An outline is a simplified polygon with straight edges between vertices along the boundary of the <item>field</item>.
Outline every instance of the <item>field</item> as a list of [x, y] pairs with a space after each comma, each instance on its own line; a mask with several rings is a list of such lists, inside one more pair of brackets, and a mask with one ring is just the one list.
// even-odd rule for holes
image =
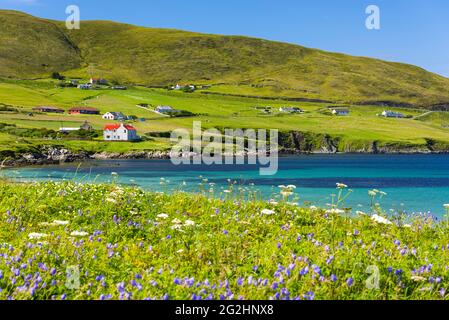
[[[1, 112], [1, 123], [13, 124], [21, 128], [44, 128], [57, 130], [61, 127], [78, 126], [87, 121], [98, 130], [111, 121], [103, 120], [100, 116], [43, 114], [33, 112], [33, 116], [29, 115], [33, 107], [43, 105], [57, 106], [66, 110], [74, 106], [89, 106], [97, 108], [103, 113], [110, 111], [118, 111], [141, 118], [146, 118], [145, 122], [137, 121], [133, 123], [139, 134], [169, 132], [178, 128], [185, 128], [191, 130], [193, 121], [202, 121], [202, 128], [232, 128], [277, 129], [283, 132], [297, 131], [319, 135], [327, 135], [338, 138], [340, 142], [340, 151], [353, 150], [373, 143], [425, 147], [430, 139], [445, 146], [449, 141], [448, 117], [445, 112], [434, 112], [413, 108], [394, 108], [411, 118], [405, 119], [387, 119], [377, 116], [386, 108], [377, 106], [350, 106], [351, 114], [346, 117], [332, 116], [327, 109], [329, 104], [248, 98], [223, 95], [213, 95], [202, 92], [186, 93], [141, 87], [131, 87], [125, 91], [118, 91], [107, 89], [85, 91], [74, 88], [57, 88], [57, 81], [44, 79], [35, 81], [13, 80], [0, 80], [0, 103], [13, 106], [19, 112]], [[102, 141], [84, 141], [80, 143], [72, 141], [41, 141], [37, 139], [26, 139], [2, 134], [1, 139], [7, 142], [0, 147], [4, 150], [17, 148], [21, 144], [26, 145], [61, 144], [76, 150], [120, 152], [139, 150], [164, 150], [170, 148], [170, 142], [164, 137], [138, 143], [106, 143]], [[168, 105], [194, 113], [195, 117], [175, 118], [166, 117], [136, 106], [142, 103], [153, 105]], [[278, 111], [281, 106], [297, 106], [304, 110], [305, 114], [283, 114]], [[255, 106], [271, 106], [272, 114], [265, 114]]]
[[[123, 299], [229, 299], [304, 299], [380, 299], [447, 299], [448, 255], [448, 220], [438, 222], [431, 216], [404, 217], [399, 215], [387, 219], [382, 217], [381, 209], [374, 205], [371, 212], [349, 214], [337, 208], [344, 205], [345, 189], [339, 189], [340, 195], [333, 208], [326, 210], [312, 208], [299, 208], [290, 203], [296, 196], [283, 193], [277, 202], [266, 203], [252, 197], [251, 190], [245, 190], [250, 201], [242, 201], [232, 189], [216, 198], [207, 194], [191, 195], [180, 192], [176, 194], [149, 193], [133, 188], [123, 188], [115, 184], [97, 185], [71, 183], [17, 184], [2, 182], [0, 188], [0, 299], [90, 299], [94, 300]], [[374, 204], [381, 194], [378, 190], [373, 199]]]

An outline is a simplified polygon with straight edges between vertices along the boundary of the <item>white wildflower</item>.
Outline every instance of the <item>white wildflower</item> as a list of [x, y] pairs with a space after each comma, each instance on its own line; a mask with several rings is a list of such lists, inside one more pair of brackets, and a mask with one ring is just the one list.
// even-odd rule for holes
[[260, 212], [264, 215], [272, 215], [276, 213], [274, 210], [266, 209], [265, 209]]
[[38, 239], [47, 238], [48, 236], [47, 234], [39, 233], [30, 233], [28, 236], [29, 239], [33, 240]]
[[177, 219], [172, 220], [172, 223], [176, 225], [181, 225], [182, 223], [182, 221], [176, 218]]
[[346, 211], [339, 209], [334, 209], [336, 208], [328, 210], [325, 212], [328, 214], [344, 214], [345, 212]]
[[194, 221], [190, 220], [186, 220], [185, 225], [185, 226], [189, 226], [187, 227], [191, 226], [195, 226], [196, 224]]
[[74, 237], [85, 237], [89, 235], [87, 232], [77, 231], [75, 231], [70, 234], [70, 235]]
[[412, 280], [416, 282], [422, 282], [427, 280], [423, 277], [421, 276], [420, 276], [412, 276], [411, 279]]
[[285, 189], [281, 191], [281, 195], [287, 198], [288, 197], [292, 195], [293, 193], [293, 192], [286, 189]]
[[376, 214], [372, 216], [371, 219], [376, 222], [380, 224], [392, 225], [392, 222], [385, 218]]
[[310, 210], [315, 211], [319, 209], [315, 206], [310, 206]]
[[356, 211], [356, 214], [359, 215], [366, 216], [367, 214], [365, 212], [361, 211]]
[[109, 197], [105, 199], [107, 200], [105, 201], [115, 204], [118, 202], [114, 199]]
[[50, 225], [55, 226], [64, 226], [69, 225], [70, 222], [68, 221], [54, 220], [52, 224]]
[[166, 213], [162, 213], [158, 215], [157, 216], [158, 219], [162, 219], [164, 220], [169, 218], [169, 215], [165, 214]]

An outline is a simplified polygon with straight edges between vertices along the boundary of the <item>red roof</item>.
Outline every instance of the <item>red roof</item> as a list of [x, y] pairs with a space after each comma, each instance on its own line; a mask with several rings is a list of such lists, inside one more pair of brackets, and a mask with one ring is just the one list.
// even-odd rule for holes
[[[106, 124], [104, 128], [105, 131], [109, 131], [116, 130], [120, 128], [121, 124]], [[130, 125], [124, 125], [125, 128], [130, 131], [137, 131], [135, 130], [137, 129]]]

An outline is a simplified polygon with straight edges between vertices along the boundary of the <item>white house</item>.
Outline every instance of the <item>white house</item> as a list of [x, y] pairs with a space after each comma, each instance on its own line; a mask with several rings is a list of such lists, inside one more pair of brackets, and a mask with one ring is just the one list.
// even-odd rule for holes
[[78, 89], [87, 90], [89, 90], [93, 88], [92, 84], [81, 84], [77, 86]]
[[94, 84], [105, 85], [109, 82], [105, 79], [101, 78], [91, 78], [89, 82], [93, 85]]
[[170, 106], [158, 106], [155, 111], [159, 113], [165, 113], [174, 112], [174, 109]]
[[278, 110], [283, 113], [303, 113], [303, 110], [299, 109], [301, 108], [293, 107], [282, 107]]
[[347, 109], [338, 109], [334, 108], [333, 110], [332, 108], [332, 113], [333, 115], [342, 116], [348, 116], [350, 113], [351, 112]]
[[384, 117], [389, 118], [404, 118], [405, 116], [401, 113], [390, 111], [383, 111], [381, 115]]
[[123, 113], [119, 112], [106, 112], [102, 117], [103, 119], [108, 120], [125, 120], [126, 116]]
[[197, 88], [193, 85], [187, 85], [183, 86], [185, 85], [176, 84], [176, 86], [172, 86], [172, 89], [175, 90], [182, 90], [186, 88], [188, 88], [192, 90], [194, 90]]
[[109, 124], [104, 127], [104, 140], [107, 141], [135, 141], [140, 139], [141, 138], [137, 135], [137, 131], [133, 126], [120, 123], [122, 124]]

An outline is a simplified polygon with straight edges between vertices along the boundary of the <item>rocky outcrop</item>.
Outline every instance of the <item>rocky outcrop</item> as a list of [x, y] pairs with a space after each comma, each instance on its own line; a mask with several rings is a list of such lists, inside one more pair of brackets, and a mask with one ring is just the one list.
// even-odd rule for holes
[[[292, 155], [295, 154], [319, 154], [352, 153], [391, 154], [408, 154], [449, 153], [449, 143], [430, 139], [426, 139], [427, 143], [418, 145], [409, 143], [396, 142], [360, 141], [343, 141], [341, 137], [307, 132], [293, 131], [288, 132], [279, 132], [279, 153]], [[100, 152], [96, 153], [80, 152], [75, 152], [63, 147], [46, 146], [35, 150], [18, 155], [12, 154], [0, 154], [0, 163], [3, 156], [2, 166], [19, 166], [42, 165], [66, 163], [90, 160], [135, 159], [170, 159], [173, 154], [169, 151], [132, 151], [124, 153], [116, 153]], [[191, 152], [175, 155], [178, 157], [188, 158], [197, 155]], [[237, 154], [240, 156], [248, 156], [247, 151], [243, 154]], [[224, 153], [223, 156], [230, 156]]]
[[132, 151], [134, 152], [129, 152], [121, 154], [122, 153], [110, 153], [104, 152], [98, 153], [91, 155], [92, 159], [100, 160], [115, 159], [170, 159], [170, 153], [166, 151]]
[[20, 166], [39, 165], [43, 165], [65, 163], [85, 160], [90, 158], [89, 154], [85, 152], [75, 153], [65, 148], [59, 148], [50, 146], [52, 147], [43, 147], [40, 151], [28, 152], [15, 157], [6, 158], [3, 163], [3, 165], [8, 166]]

